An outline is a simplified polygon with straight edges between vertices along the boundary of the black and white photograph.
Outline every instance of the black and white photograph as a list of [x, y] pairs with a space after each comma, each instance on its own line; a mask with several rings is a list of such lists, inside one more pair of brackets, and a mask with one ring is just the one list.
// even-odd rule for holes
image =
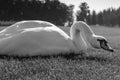
[[120, 80], [120, 0], [0, 0], [0, 80]]

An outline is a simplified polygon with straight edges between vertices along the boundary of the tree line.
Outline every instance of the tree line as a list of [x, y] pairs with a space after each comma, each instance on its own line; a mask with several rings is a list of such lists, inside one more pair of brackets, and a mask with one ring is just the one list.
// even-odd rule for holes
[[95, 24], [101, 25], [110, 26], [114, 27], [112, 26], [120, 26], [120, 7], [117, 9], [112, 8], [104, 9], [104, 10], [97, 13], [96, 12], [94, 9], [92, 12], [90, 12], [88, 4], [85, 2], [83, 3], [81, 3], [80, 7], [79, 5], [80, 10], [78, 10], [76, 15], [77, 17], [78, 22], [79, 20], [84, 21], [91, 25], [97, 25]]
[[73, 19], [72, 12], [73, 14], [73, 7], [74, 7], [73, 5], [67, 6], [66, 4], [62, 3], [58, 0], [0, 0], [0, 20], [11, 21], [29, 20], [43, 20], [51, 22], [57, 25], [64, 25], [64, 24], [67, 20], [72, 21]]
[[[69, 26], [73, 23], [74, 19], [73, 13], [74, 5], [66, 5], [66, 4], [61, 2], [58, 0], [0, 0], [0, 21], [13, 21], [30, 20], [42, 20], [52, 22], [54, 24], [64, 26], [65, 23], [68, 22], [68, 26]], [[96, 11], [90, 11], [89, 8], [88, 4], [85, 2], [84, 2], [79, 5], [79, 9], [76, 14], [77, 20], [80, 21], [84, 21], [91, 25], [96, 25], [96, 24], [108, 26], [114, 26], [119, 25], [120, 27], [120, 6], [118, 9], [110, 8], [107, 9], [99, 12], [100, 13], [96, 13]]]
[[96, 13], [96, 11], [91, 11], [93, 12], [89, 15], [88, 15], [87, 19], [89, 24], [95, 25], [96, 24], [108, 26], [115, 26], [119, 25], [120, 27], [120, 6], [118, 9], [110, 8], [104, 10], [99, 12], [100, 13]]

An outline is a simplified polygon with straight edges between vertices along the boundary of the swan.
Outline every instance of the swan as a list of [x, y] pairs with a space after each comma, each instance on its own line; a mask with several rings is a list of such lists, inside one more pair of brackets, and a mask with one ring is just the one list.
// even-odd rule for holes
[[67, 34], [62, 30], [53, 24], [49, 22], [43, 21], [34, 20], [30, 20], [26, 21], [21, 21], [16, 23], [12, 25], [7, 28], [3, 29], [0, 33], [0, 54], [14, 55], [18, 55], [22, 56], [27, 55], [33, 56], [34, 55], [46, 55], [57, 54], [61, 53], [75, 51], [73, 52], [78, 52], [83, 50], [84, 51], [88, 49], [89, 48], [88, 46], [89, 44], [91, 48], [92, 47], [98, 49], [103, 49], [112, 52], [114, 51], [109, 45], [106, 38], [102, 36], [96, 35], [95, 34], [90, 27], [85, 22], [79, 21], [76, 22], [71, 26], [70, 31], [70, 36]]

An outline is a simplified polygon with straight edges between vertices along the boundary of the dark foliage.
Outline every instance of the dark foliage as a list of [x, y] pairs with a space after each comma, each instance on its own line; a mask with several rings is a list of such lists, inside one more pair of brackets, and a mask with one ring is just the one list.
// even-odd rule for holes
[[72, 12], [71, 8], [72, 10], [71, 6], [67, 6], [66, 4], [62, 3], [58, 0], [0, 0], [0, 19], [6, 21], [6, 20], [8, 21], [12, 20], [11, 21], [29, 20], [33, 20], [35, 19], [39, 20], [43, 20], [51, 22], [57, 25], [64, 25], [64, 24], [69, 18], [69, 21], [73, 21], [71, 19], [74, 17], [71, 17], [72, 15], [71, 11]]

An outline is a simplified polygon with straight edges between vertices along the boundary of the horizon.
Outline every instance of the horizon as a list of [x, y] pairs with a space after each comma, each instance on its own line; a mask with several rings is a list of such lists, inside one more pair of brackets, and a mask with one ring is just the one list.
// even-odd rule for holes
[[[85, 2], [87, 2], [88, 5], [90, 10], [91, 11], [95, 10], [97, 13], [104, 10], [105, 9], [111, 8], [115, 8], [116, 9], [120, 7], [120, 0], [108, 0], [110, 1], [106, 0], [107, 1], [101, 0], [79, 0], [81, 1], [75, 0], [59, 0], [62, 2], [68, 5], [72, 4], [75, 5], [74, 11], [75, 11], [79, 10], [78, 5], [79, 7], [80, 3]], [[96, 4], [96, 5], [95, 6], [95, 4]]]

